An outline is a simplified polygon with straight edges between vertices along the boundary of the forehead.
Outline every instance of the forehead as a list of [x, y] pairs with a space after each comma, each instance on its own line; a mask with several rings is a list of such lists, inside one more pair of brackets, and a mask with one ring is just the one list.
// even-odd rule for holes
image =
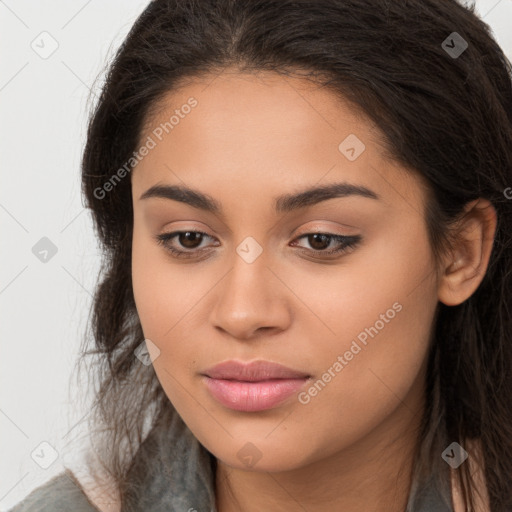
[[[211, 138], [215, 133], [245, 136], [246, 148], [251, 142], [255, 144], [260, 140], [265, 140], [276, 134], [280, 139], [292, 135], [295, 139], [300, 133], [312, 140], [324, 139], [329, 143], [328, 133], [336, 131], [346, 132], [357, 131], [360, 138], [384, 149], [385, 143], [383, 135], [358, 107], [327, 88], [306, 78], [288, 76], [266, 71], [243, 73], [232, 71], [224, 71], [217, 75], [204, 75], [182, 79], [174, 89], [165, 94], [150, 108], [142, 133], [150, 133], [153, 128], [169, 120], [174, 115], [186, 106], [191, 97], [198, 103], [190, 113], [186, 113], [173, 121], [172, 133], [176, 136], [180, 130], [184, 136], [188, 125], [193, 129], [195, 135], [206, 140], [206, 130]], [[259, 135], [259, 140], [246, 135]], [[340, 132], [334, 136], [339, 139]], [[191, 118], [183, 123], [186, 118]]]
[[[139, 193], [158, 182], [178, 182], [182, 179], [192, 185], [215, 188], [221, 183], [224, 190], [235, 192], [243, 184], [254, 192], [264, 187], [274, 191], [314, 184], [323, 180], [327, 182], [343, 181], [387, 189], [393, 196], [405, 181], [408, 188], [415, 183], [412, 176], [387, 158], [382, 134], [373, 123], [351, 104], [330, 90], [303, 78], [285, 76], [270, 72], [250, 73], [224, 72], [218, 75], [207, 75], [191, 79], [169, 92], [152, 108], [140, 137], [141, 145], [150, 138], [154, 141], [154, 147], [136, 166], [132, 174], [132, 185]], [[386, 193], [380, 194], [386, 200]]]

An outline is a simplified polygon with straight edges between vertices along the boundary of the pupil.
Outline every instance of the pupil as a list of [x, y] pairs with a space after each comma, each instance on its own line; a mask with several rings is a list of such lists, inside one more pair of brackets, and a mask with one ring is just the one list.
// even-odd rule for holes
[[[312, 234], [314, 235], [310, 235], [310, 239], [309, 241], [312, 247], [318, 250], [319, 249], [324, 249], [329, 245], [328, 242], [328, 238], [330, 238], [326, 235], [320, 234]], [[320, 246], [319, 248], [318, 246], [318, 240], [321, 239]], [[311, 242], [311, 241], [311, 236], [313, 240], [313, 242]], [[327, 240], [327, 244], [325, 243]]]
[[[195, 246], [195, 239], [200, 237], [203, 236], [199, 233], [193, 232], [185, 232], [180, 235], [180, 238], [185, 237], [185, 242], [184, 244], [181, 238], [180, 240], [180, 244], [181, 242], [184, 247], [190, 248], [194, 248]], [[192, 238], [192, 240], [189, 239]]]

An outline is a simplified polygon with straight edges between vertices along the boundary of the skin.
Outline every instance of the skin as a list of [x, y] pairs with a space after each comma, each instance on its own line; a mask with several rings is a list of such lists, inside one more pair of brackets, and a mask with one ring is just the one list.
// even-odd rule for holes
[[[399, 511], [404, 510], [409, 492], [412, 454], [418, 440], [418, 427], [422, 411], [427, 353], [437, 301], [455, 306], [474, 293], [486, 271], [496, 224], [495, 210], [484, 199], [472, 203], [460, 228], [463, 238], [438, 266], [434, 265], [424, 217], [426, 192], [420, 178], [386, 158], [376, 127], [335, 95], [304, 80], [265, 73], [246, 75], [227, 70], [220, 75], [200, 77], [169, 93], [141, 133], [142, 142], [192, 96], [199, 102], [137, 165], [131, 174], [134, 215], [132, 266], [134, 295], [144, 334], [161, 351], [152, 364], [165, 393], [197, 439], [218, 459], [216, 490], [218, 512], [288, 510]], [[218, 403], [209, 393], [199, 373], [224, 360], [269, 360], [311, 374], [306, 391], [347, 351], [360, 332], [372, 326], [397, 302], [403, 307], [332, 380], [305, 405], [294, 396], [276, 408], [260, 412], [236, 412]], [[333, 198], [293, 212], [276, 214], [272, 207], [275, 196], [342, 181], [372, 189], [379, 199], [352, 196]], [[203, 211], [176, 200], [139, 197], [154, 184], [185, 185], [212, 197], [222, 205], [223, 215]], [[334, 239], [322, 246], [304, 235], [312, 232], [361, 237], [360, 243], [343, 254], [325, 257], [321, 252], [339, 246]], [[193, 244], [177, 236], [170, 243], [180, 250], [197, 252], [191, 259], [176, 259], [154, 237], [177, 230], [207, 232]], [[352, 162], [337, 147], [351, 133], [365, 143], [365, 150]], [[264, 251], [249, 264], [235, 250], [250, 235]], [[236, 455], [249, 442], [260, 457], [251, 468]]]

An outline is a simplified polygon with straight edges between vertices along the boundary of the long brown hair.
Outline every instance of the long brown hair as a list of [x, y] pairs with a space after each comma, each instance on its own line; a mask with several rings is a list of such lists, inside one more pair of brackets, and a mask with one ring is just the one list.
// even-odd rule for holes
[[[306, 77], [332, 89], [362, 111], [385, 135], [389, 156], [426, 179], [430, 195], [426, 218], [432, 250], [437, 257], [450, 246], [449, 225], [460, 216], [465, 204], [480, 197], [490, 200], [498, 214], [498, 224], [489, 266], [481, 285], [469, 299], [457, 306], [438, 305], [428, 362], [427, 398], [411, 493], [428, 474], [441, 475], [446, 465], [440, 454], [450, 442], [476, 438], [481, 443], [491, 511], [504, 512], [512, 506], [512, 298], [512, 66], [492, 36], [490, 28], [474, 13], [474, 6], [464, 6], [453, 0], [153, 0], [140, 15], [110, 65], [102, 91], [91, 116], [82, 163], [82, 189], [104, 253], [82, 359], [94, 356], [97, 363], [96, 399], [90, 426], [104, 465], [118, 486], [122, 501], [126, 502], [133, 474], [129, 471], [141, 442], [149, 432], [165, 428], [175, 412], [150, 367], [140, 364], [133, 353], [144, 337], [135, 306], [131, 280], [131, 250], [133, 223], [130, 178], [119, 172], [136, 152], [144, 123], [163, 95], [187, 79], [206, 73], [218, 73], [228, 66], [247, 72], [262, 70]], [[467, 463], [457, 469], [469, 511], [473, 506], [475, 488]], [[455, 31], [468, 45], [459, 56], [450, 55], [443, 43]]]

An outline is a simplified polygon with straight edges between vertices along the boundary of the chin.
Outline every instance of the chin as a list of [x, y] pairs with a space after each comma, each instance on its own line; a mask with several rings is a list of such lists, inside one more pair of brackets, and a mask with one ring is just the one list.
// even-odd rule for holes
[[[273, 473], [290, 471], [306, 466], [310, 461], [307, 454], [295, 444], [285, 445], [278, 443], [274, 444], [268, 440], [264, 443], [259, 440], [240, 442], [234, 441], [228, 452], [226, 449], [220, 450], [210, 450], [219, 461], [234, 469], [258, 472], [266, 472]], [[238, 447], [234, 451], [230, 449], [234, 446]]]

